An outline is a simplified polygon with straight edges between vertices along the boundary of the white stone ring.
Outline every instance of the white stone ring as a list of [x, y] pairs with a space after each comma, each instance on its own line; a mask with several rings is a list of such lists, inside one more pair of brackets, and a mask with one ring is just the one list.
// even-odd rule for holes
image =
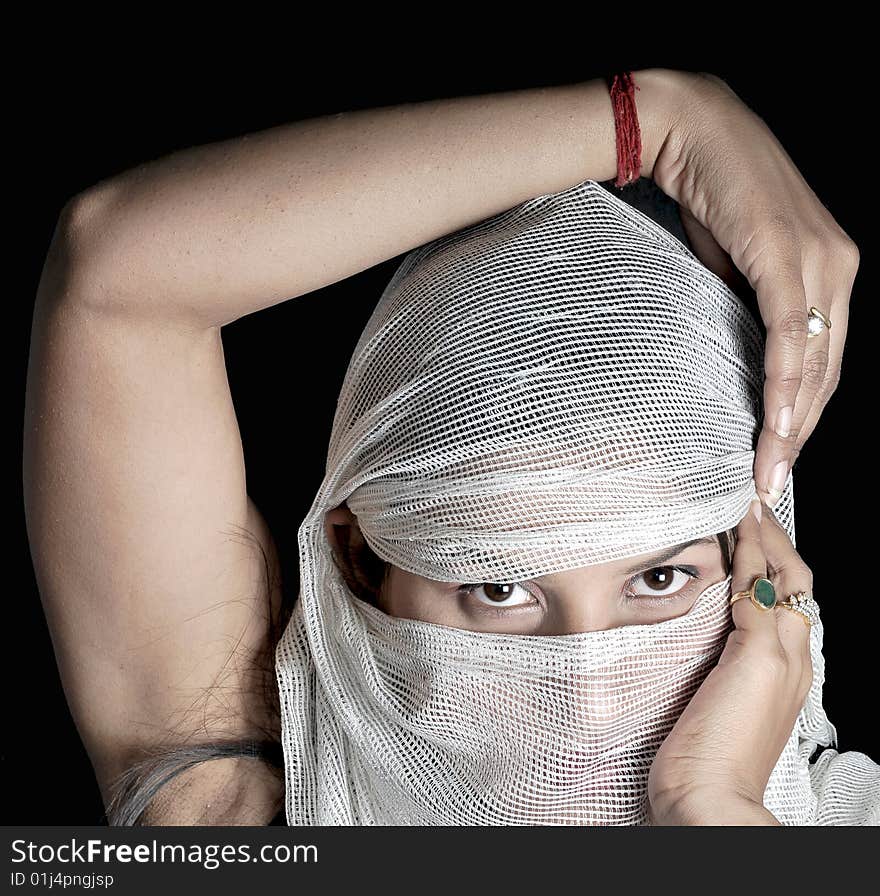
[[825, 329], [830, 329], [832, 325], [830, 319], [814, 306], [809, 309], [808, 320], [808, 331], [807, 338], [812, 338], [818, 335]]
[[819, 608], [817, 603], [812, 596], [806, 592], [799, 592], [796, 594], [791, 594], [783, 601], [778, 601], [776, 605], [801, 615], [806, 625], [811, 627], [819, 621]]

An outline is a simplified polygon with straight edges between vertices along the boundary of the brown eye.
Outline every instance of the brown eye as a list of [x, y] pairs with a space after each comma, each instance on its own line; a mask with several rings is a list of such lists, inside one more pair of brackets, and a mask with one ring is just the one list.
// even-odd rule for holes
[[643, 580], [647, 586], [653, 590], [662, 591], [668, 589], [670, 585], [674, 580], [676, 570], [671, 567], [658, 567], [650, 570], [643, 574]]
[[462, 590], [469, 595], [473, 595], [479, 602], [486, 605], [510, 607], [522, 605], [535, 602], [535, 598], [531, 591], [519, 583], [479, 583], [477, 584], [463, 586]]
[[676, 597], [692, 581], [699, 578], [698, 570], [667, 566], [653, 568], [637, 575], [632, 581], [632, 596], [639, 597]]
[[515, 585], [506, 583], [484, 583], [484, 591], [489, 600], [496, 602], [503, 602], [507, 600], [513, 592]]

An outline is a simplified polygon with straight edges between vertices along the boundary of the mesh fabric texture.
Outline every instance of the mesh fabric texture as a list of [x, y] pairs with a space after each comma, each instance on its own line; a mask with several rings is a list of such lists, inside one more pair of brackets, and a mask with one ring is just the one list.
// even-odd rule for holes
[[[276, 652], [287, 790], [288, 824], [642, 824], [648, 822], [647, 775], [657, 749], [718, 656], [731, 629], [730, 579], [709, 585], [686, 614], [665, 622], [560, 636], [499, 635], [391, 617], [351, 593], [335, 563], [324, 530], [324, 513], [346, 501], [376, 555], [410, 572], [442, 582], [513, 582], [653, 551], [736, 527], [756, 493], [752, 470], [761, 412], [764, 349], [759, 327], [739, 298], [674, 236], [592, 180], [558, 193], [543, 195], [409, 252], [383, 293], [353, 352], [337, 404], [323, 482], [299, 531], [301, 594]], [[814, 685], [766, 789], [765, 804], [784, 824], [865, 823], [875, 819], [880, 796], [880, 768], [861, 754], [837, 754], [836, 733], [822, 709], [822, 624], [810, 630]], [[775, 512], [794, 542], [793, 476]], [[813, 766], [808, 761], [818, 745], [829, 747]]]

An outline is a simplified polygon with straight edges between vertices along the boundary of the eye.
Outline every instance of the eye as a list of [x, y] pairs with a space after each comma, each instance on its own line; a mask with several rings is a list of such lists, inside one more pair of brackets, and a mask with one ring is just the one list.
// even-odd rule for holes
[[524, 605], [535, 602], [535, 598], [529, 590], [519, 583], [477, 583], [461, 585], [460, 590], [468, 594], [473, 594], [479, 602], [492, 607], [508, 607]]
[[688, 584], [699, 577], [697, 570], [687, 567], [662, 566], [650, 569], [635, 576], [630, 582], [630, 594], [635, 597], [669, 597], [676, 596]]

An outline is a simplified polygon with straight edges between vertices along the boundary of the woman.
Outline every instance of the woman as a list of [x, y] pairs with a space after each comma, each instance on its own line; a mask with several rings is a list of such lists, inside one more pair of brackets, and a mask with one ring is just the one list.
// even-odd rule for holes
[[[272, 538], [245, 490], [241, 448], [225, 377], [219, 328], [244, 314], [308, 292], [530, 198], [614, 174], [614, 133], [604, 83], [587, 84], [335, 116], [180, 153], [101, 183], [66, 208], [53, 241], [36, 304], [28, 396], [25, 455], [28, 525], [39, 582], [71, 707], [93, 761], [106, 803], [120, 774], [157, 746], [191, 744], [191, 759], [200, 758], [199, 743], [257, 738], [277, 730], [265, 660], [284, 620]], [[755, 460], [754, 480], [770, 504], [779, 499], [792, 458], [814, 426], [836, 379], [846, 327], [846, 307], [858, 254], [761, 123], [716, 79], [660, 70], [636, 73], [644, 145], [643, 170], [686, 209], [685, 224], [709, 264], [716, 240], [755, 287], [768, 331], [765, 421]], [[283, 786], [264, 764], [234, 756], [190, 768], [162, 789], [141, 820], [148, 823], [264, 823], [275, 814]], [[835, 324], [816, 347], [806, 345], [806, 311], [819, 303]], [[253, 533], [260, 550], [233, 536], [236, 531]], [[267, 626], [263, 607], [268, 597], [273, 611]], [[729, 153], [718, 157], [719, 133]], [[767, 198], [760, 209], [748, 195]]]
[[[299, 532], [301, 594], [276, 655], [285, 761], [287, 819], [293, 824], [627, 824], [705, 822], [769, 824], [864, 824], [880, 806], [880, 769], [862, 754], [828, 749], [811, 765], [810, 756], [836, 739], [821, 704], [821, 635], [809, 571], [794, 550], [792, 478], [759, 526], [752, 465], [762, 383], [761, 335], [742, 303], [677, 240], [593, 181], [537, 198], [410, 252], [382, 296], [353, 353], [336, 407], [324, 480]], [[777, 608], [775, 592], [795, 597]], [[729, 529], [738, 535], [731, 564]]]

